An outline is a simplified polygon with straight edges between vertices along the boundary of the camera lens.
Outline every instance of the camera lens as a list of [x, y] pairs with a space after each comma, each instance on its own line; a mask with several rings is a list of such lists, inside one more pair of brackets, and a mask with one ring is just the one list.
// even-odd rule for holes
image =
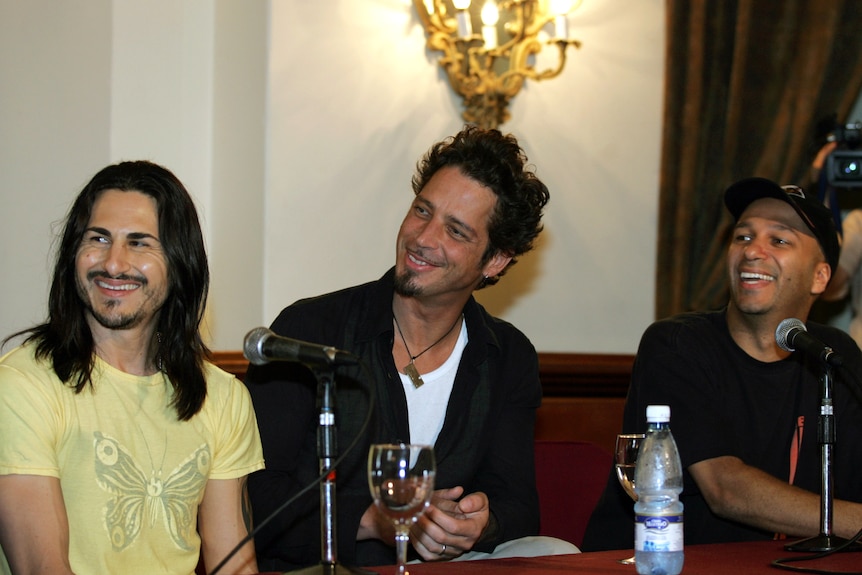
[[838, 162], [837, 169], [843, 177], [850, 177], [859, 176], [862, 171], [862, 167], [857, 159], [849, 158]]
[[826, 167], [826, 172], [829, 184], [838, 187], [862, 187], [862, 150], [855, 150], [837, 149], [827, 158]]

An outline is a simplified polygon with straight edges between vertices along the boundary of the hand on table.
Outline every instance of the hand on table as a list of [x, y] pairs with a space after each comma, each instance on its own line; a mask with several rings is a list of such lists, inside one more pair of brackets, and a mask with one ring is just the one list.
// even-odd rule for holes
[[434, 491], [430, 505], [411, 529], [411, 540], [415, 549], [425, 561], [449, 560], [471, 550], [479, 539], [489, 523], [490, 513], [488, 497], [480, 491], [461, 497], [464, 491], [462, 486]]

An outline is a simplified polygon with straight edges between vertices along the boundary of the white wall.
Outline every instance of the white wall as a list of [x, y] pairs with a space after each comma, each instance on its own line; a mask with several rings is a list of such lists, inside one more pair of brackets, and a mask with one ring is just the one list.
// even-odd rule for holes
[[[51, 222], [59, 221], [82, 184], [105, 163], [142, 156], [168, 166], [185, 182], [196, 199], [205, 225], [213, 278], [208, 324], [214, 349], [236, 350], [250, 327], [269, 323], [282, 307], [297, 299], [379, 277], [393, 263], [395, 233], [411, 198], [409, 183], [415, 162], [431, 144], [461, 129], [461, 106], [425, 45], [425, 38], [411, 5], [401, 0], [258, 1], [240, 0], [120, 0], [55, 2], [0, 0], [0, 191], [5, 199], [0, 236], [4, 274], [0, 282], [0, 325], [6, 334], [43, 319], [50, 263]], [[659, 0], [615, 0], [586, 0], [569, 21], [570, 35], [584, 42], [581, 50], [570, 49], [567, 67], [558, 79], [528, 84], [512, 105], [512, 119], [500, 128], [516, 135], [552, 193], [538, 249], [524, 257], [498, 285], [478, 293], [490, 310], [522, 327], [541, 351], [633, 353], [641, 333], [652, 319], [663, 64], [663, 2]]]
[[108, 159], [110, 120], [110, 80], [111, 43], [110, 0], [73, 0], [58, 3], [48, 0], [0, 0], [0, 192], [3, 202], [0, 211], [0, 330], [2, 337], [44, 319], [50, 261], [47, 257], [55, 232], [54, 223], [61, 220], [71, 201], [75, 188], [80, 189], [91, 175], [94, 168]]
[[[268, 319], [295, 299], [378, 277], [394, 260], [394, 236], [412, 197], [409, 182], [416, 161], [432, 143], [461, 129], [460, 106], [431, 54], [424, 49], [425, 37], [415, 13], [394, 0], [374, 0], [366, 2], [305, 3], [274, 2], [270, 69], [268, 162], [264, 308]], [[480, 292], [482, 302], [523, 329], [542, 351], [634, 352], [641, 331], [652, 318], [662, 82], [663, 8], [659, 0], [628, 2], [624, 11], [613, 0], [586, 0], [569, 22], [572, 36], [583, 40], [582, 50], [569, 52], [568, 66], [560, 77], [543, 83], [531, 83], [514, 101], [511, 120], [501, 128], [516, 135], [552, 192], [540, 249], [524, 257], [497, 286]]]

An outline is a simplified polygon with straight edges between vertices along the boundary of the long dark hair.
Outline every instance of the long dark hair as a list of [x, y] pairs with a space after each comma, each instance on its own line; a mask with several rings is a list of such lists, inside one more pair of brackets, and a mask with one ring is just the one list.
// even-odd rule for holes
[[445, 167], [457, 166], [461, 173], [493, 191], [497, 198], [496, 206], [488, 225], [489, 245], [481, 260], [486, 263], [497, 253], [509, 254], [513, 259], [497, 276], [485, 279], [480, 287], [495, 284], [511, 265], [517, 263], [517, 257], [532, 249], [536, 238], [543, 229], [541, 222], [543, 208], [549, 200], [549, 190], [526, 164], [528, 159], [513, 135], [504, 135], [496, 129], [484, 129], [470, 125], [456, 135], [434, 145], [418, 163], [416, 172], [412, 179], [413, 192], [418, 195], [436, 172]]
[[80, 393], [86, 385], [93, 385], [91, 373], [94, 366], [94, 342], [86, 318], [87, 310], [76, 289], [76, 256], [97, 199], [106, 190], [136, 191], [154, 198], [157, 204], [160, 239], [167, 265], [169, 286], [166, 300], [160, 311], [156, 331], [162, 341], [152, 343], [150, 348], [160, 359], [161, 368], [174, 386], [174, 395], [171, 405], [176, 409], [179, 420], [188, 420], [200, 410], [206, 397], [204, 361], [211, 356], [199, 333], [209, 286], [208, 263], [196, 208], [186, 189], [176, 176], [164, 167], [145, 161], [130, 161], [108, 166], [94, 176], [77, 197], [68, 214], [57, 252], [48, 305], [48, 318], [45, 323], [12, 335], [6, 341], [17, 335], [29, 334], [25, 341], [37, 341], [36, 356], [49, 359], [57, 376]]

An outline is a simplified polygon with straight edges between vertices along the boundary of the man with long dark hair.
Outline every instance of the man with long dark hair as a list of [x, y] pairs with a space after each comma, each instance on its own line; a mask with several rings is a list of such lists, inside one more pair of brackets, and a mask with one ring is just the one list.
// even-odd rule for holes
[[[359, 356], [370, 368], [376, 387], [377, 416], [374, 425], [338, 468], [337, 515], [338, 560], [348, 564], [375, 565], [395, 562], [393, 523], [373, 506], [366, 478], [365, 463], [370, 443], [408, 442], [433, 445], [437, 460], [436, 489], [431, 505], [411, 531], [413, 557], [431, 561], [486, 557], [492, 552], [536, 555], [578, 551], [572, 544], [546, 538], [529, 538], [539, 531], [539, 511], [533, 452], [535, 412], [541, 401], [537, 353], [525, 335], [511, 325], [488, 314], [471, 293], [496, 282], [521, 255], [529, 251], [541, 230], [541, 214], [550, 196], [547, 189], [530, 168], [515, 137], [470, 126], [453, 137], [435, 144], [420, 162], [412, 183], [414, 197], [396, 239], [396, 265], [379, 280], [299, 302], [284, 309], [271, 328], [280, 335], [338, 347]], [[266, 517], [317, 475], [315, 386], [310, 373], [298, 366], [271, 364], [250, 369], [246, 380], [257, 410], [268, 470], [252, 475], [249, 486], [256, 517]], [[268, 524], [256, 541], [261, 569], [282, 571], [320, 562], [319, 502], [313, 491]], [[336, 371], [338, 444], [347, 447], [358, 434], [369, 405], [368, 382], [359, 368], [349, 367]]]
[[[189, 193], [171, 171], [150, 162], [140, 161], [110, 165], [96, 174], [77, 197], [67, 217], [57, 253], [46, 322], [12, 336], [25, 335], [24, 343], [0, 360], [0, 572], [103, 573], [192, 573], [201, 555], [211, 570], [250, 532], [250, 515], [246, 500], [246, 475], [264, 466], [255, 417], [247, 391], [238, 380], [207, 362], [209, 352], [199, 334], [209, 283], [208, 264], [197, 213]], [[227, 573], [257, 573], [253, 544], [248, 543], [230, 560]]]

